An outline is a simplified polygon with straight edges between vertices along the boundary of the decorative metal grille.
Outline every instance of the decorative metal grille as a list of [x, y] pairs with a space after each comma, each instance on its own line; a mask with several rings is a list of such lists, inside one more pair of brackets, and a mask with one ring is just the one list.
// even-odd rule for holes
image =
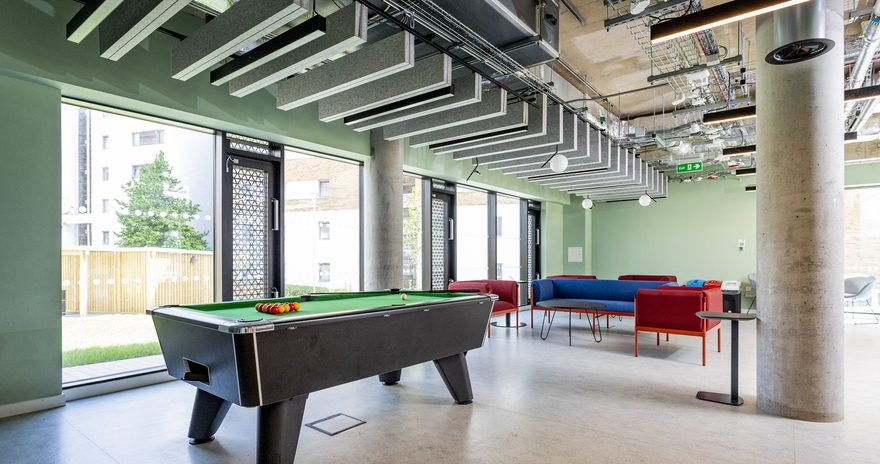
[[440, 199], [432, 198], [431, 209], [431, 289], [437, 291], [441, 291], [446, 289], [446, 274], [445, 270], [446, 262], [446, 251], [447, 203]]
[[535, 229], [536, 217], [531, 214], [527, 214], [527, 279], [529, 283], [529, 289], [531, 286], [531, 282], [535, 276], [535, 264], [534, 260], [535, 254]]
[[262, 140], [234, 134], [227, 134], [227, 138], [229, 141], [230, 148], [242, 151], [268, 156], [281, 156], [278, 154], [273, 152], [268, 142]]
[[269, 186], [269, 173], [263, 170], [234, 165], [232, 169], [232, 294], [233, 300], [261, 298], [269, 297], [269, 231], [270, 217], [268, 192]]

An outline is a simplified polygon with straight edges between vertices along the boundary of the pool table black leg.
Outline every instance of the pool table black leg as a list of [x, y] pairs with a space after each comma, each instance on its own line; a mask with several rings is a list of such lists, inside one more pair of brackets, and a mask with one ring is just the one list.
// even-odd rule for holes
[[459, 404], [468, 404], [472, 402], [473, 396], [466, 359], [466, 353], [461, 353], [433, 361], [454, 400]]
[[382, 374], [379, 375], [379, 379], [383, 384], [388, 385], [395, 385], [400, 381], [401, 377], [401, 370], [394, 371]]
[[282, 401], [258, 407], [257, 448], [257, 463], [292, 464], [295, 458], [305, 405], [308, 395], [306, 394]]
[[197, 389], [193, 407], [188, 435], [190, 439], [190, 444], [197, 445], [212, 441], [214, 435], [218, 430], [232, 403], [203, 390]]

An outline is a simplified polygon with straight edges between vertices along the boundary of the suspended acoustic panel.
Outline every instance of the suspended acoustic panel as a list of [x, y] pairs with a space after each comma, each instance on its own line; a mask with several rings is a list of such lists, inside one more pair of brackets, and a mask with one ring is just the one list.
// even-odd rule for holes
[[241, 97], [257, 91], [293, 75], [301, 73], [339, 54], [365, 43], [367, 38], [368, 10], [359, 3], [355, 2], [327, 16], [325, 34], [244, 74], [229, 81], [230, 94]]
[[415, 45], [413, 36], [408, 32], [400, 32], [333, 61], [279, 83], [277, 95], [277, 105], [279, 109], [288, 110], [337, 94], [413, 67], [415, 63], [414, 51]]
[[635, 185], [611, 186], [605, 186], [569, 188], [564, 190], [574, 194], [583, 195], [599, 195], [636, 193], [638, 192], [652, 194], [662, 194], [661, 177], [661, 173], [649, 166], [647, 169], [647, 174], [643, 182]]
[[648, 169], [645, 163], [633, 157], [627, 153], [628, 159], [626, 160], [632, 162], [631, 167], [624, 177], [596, 177], [588, 179], [576, 179], [566, 180], [558, 184], [553, 187], [562, 190], [568, 190], [579, 187], [591, 188], [627, 186], [640, 185], [646, 181]]
[[[390, 105], [396, 102], [410, 103], [416, 97], [450, 87], [452, 83], [452, 59], [446, 54], [436, 54], [416, 62], [412, 68], [334, 95], [319, 102], [318, 110], [319, 120], [329, 122], [359, 113]], [[445, 92], [437, 96], [431, 95], [432, 101], [450, 97], [452, 92]]]
[[221, 66], [211, 71], [210, 76], [212, 85], [222, 85], [241, 75], [281, 56], [319, 37], [323, 36], [326, 32], [326, 18], [316, 15], [293, 27], [277, 36], [238, 56]]
[[74, 17], [66, 25], [67, 40], [75, 43], [79, 43], [89, 34], [94, 30], [121, 4], [123, 0], [92, 0], [81, 7]]
[[[569, 153], [565, 155], [569, 160], [568, 172], [575, 171], [591, 171], [606, 170], [610, 168], [612, 156], [607, 138], [599, 131], [590, 127], [587, 123], [583, 123], [582, 129], [578, 132], [581, 139], [579, 143], [580, 147], [577, 152]], [[505, 174], [515, 174], [519, 177], [526, 177], [544, 175], [553, 173], [549, 166], [544, 166], [545, 158], [540, 161], [533, 161], [529, 164], [503, 168], [501, 172]]]
[[611, 154], [610, 168], [603, 170], [581, 170], [569, 169], [562, 173], [555, 173], [549, 174], [528, 176], [529, 180], [549, 186], [553, 186], [568, 183], [572, 181], [589, 180], [593, 180], [607, 178], [619, 178], [626, 177], [633, 168], [632, 157], [608, 140], [609, 151]]
[[[480, 101], [451, 110], [440, 111], [432, 114], [385, 126], [383, 130], [384, 136], [387, 140], [395, 140], [451, 129], [462, 125], [473, 124], [486, 120], [506, 115], [508, 110], [507, 99], [507, 91], [497, 88], [482, 94]], [[524, 114], [519, 114], [520, 121], [524, 118]], [[522, 110], [521, 105], [515, 105]]]
[[[562, 134], [562, 141], [559, 145], [544, 146], [491, 155], [480, 156], [479, 160], [481, 165], [485, 165], [490, 169], [494, 170], [509, 167], [517, 166], [525, 164], [542, 163], [553, 153], [564, 154], [577, 151], [581, 137], [578, 131], [579, 120], [577, 116], [566, 112], [563, 116], [563, 120], [561, 124]], [[512, 163], [507, 165], [504, 163]]]
[[471, 149], [508, 142], [539, 137], [547, 134], [548, 128], [548, 116], [549, 108], [547, 95], [542, 93], [536, 107], [532, 106], [529, 110], [526, 127], [523, 131], [499, 132], [494, 135], [483, 137], [466, 137], [456, 141], [447, 141], [439, 143], [433, 143], [429, 146], [438, 154], [445, 154], [452, 153], [457, 150]]
[[99, 26], [99, 48], [101, 57], [115, 61], [121, 58], [169, 19], [190, 3], [190, 0], [127, 0], [124, 7], [114, 9]]
[[526, 137], [516, 140], [493, 144], [481, 147], [453, 151], [453, 159], [470, 159], [478, 156], [502, 154], [516, 152], [527, 149], [558, 146], [563, 143], [563, 137], [564, 133], [562, 121], [567, 120], [571, 126], [570, 118], [575, 115], [563, 111], [562, 105], [553, 105], [547, 109], [547, 118], [545, 122], [545, 135]]
[[172, 50], [171, 59], [172, 78], [183, 80], [187, 80], [233, 54], [245, 46], [270, 33], [287, 23], [308, 12], [311, 2], [307, 0], [249, 0], [235, 3], [229, 9], [195, 31]]
[[470, 138], [475, 139], [482, 137], [491, 137], [501, 133], [507, 133], [526, 130], [528, 122], [528, 117], [530, 110], [526, 102], [516, 102], [506, 106], [506, 114], [488, 119], [482, 119], [463, 125], [458, 124], [454, 126], [417, 135], [410, 137], [410, 146], [415, 147], [431, 146], [444, 143], [453, 143]]
[[429, 115], [462, 107], [480, 102], [482, 95], [482, 78], [477, 74], [470, 72], [464, 76], [454, 79], [452, 83], [452, 95], [446, 98], [426, 103], [410, 108], [397, 110], [383, 114], [357, 114], [344, 118], [344, 123], [356, 131], [360, 132], [401, 122]]

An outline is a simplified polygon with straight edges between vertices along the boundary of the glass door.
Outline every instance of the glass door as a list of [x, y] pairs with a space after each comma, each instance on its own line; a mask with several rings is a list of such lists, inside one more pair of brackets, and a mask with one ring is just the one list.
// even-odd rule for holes
[[431, 196], [431, 261], [430, 265], [431, 273], [431, 290], [438, 291], [446, 290], [449, 282], [455, 278], [454, 273], [455, 225], [455, 212], [454, 186], [448, 186], [435, 180], [433, 184], [433, 190]]

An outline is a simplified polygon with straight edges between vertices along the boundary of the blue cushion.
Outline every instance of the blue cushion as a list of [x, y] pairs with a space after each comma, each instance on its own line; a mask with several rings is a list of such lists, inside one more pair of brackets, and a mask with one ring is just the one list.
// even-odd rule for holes
[[626, 301], [604, 300], [592, 300], [605, 305], [606, 307], [599, 311], [618, 312], [634, 314], [634, 302]]
[[705, 282], [704, 280], [694, 279], [692, 280], [687, 281], [685, 286], [690, 287], [703, 287]]

